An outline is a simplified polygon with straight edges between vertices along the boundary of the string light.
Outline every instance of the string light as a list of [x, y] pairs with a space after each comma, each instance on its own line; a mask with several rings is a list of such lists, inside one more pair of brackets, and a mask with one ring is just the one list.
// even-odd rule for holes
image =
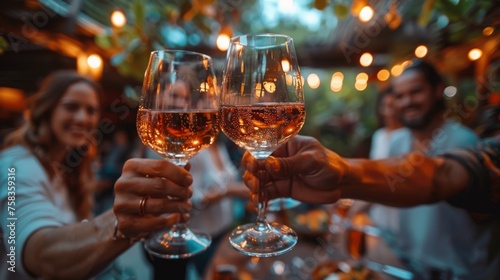
[[487, 27], [483, 29], [483, 33], [485, 36], [489, 36], [494, 32], [494, 28], [492, 27]]
[[126, 18], [123, 12], [117, 10], [111, 13], [111, 23], [116, 27], [123, 27], [126, 23]]
[[412, 61], [408, 60], [407, 60], [402, 63], [401, 64], [402, 70], [406, 69], [407, 67], [412, 65], [413, 63]]
[[368, 5], [364, 7], [360, 10], [359, 17], [360, 21], [364, 22], [368, 22], [369, 21], [373, 18], [374, 12], [374, 10]]
[[403, 71], [403, 69], [402, 65], [397, 64], [392, 67], [390, 73], [391, 71], [391, 75], [396, 77], [400, 75]]
[[355, 83], [355, 87], [358, 91], [362, 91], [366, 89], [367, 87], [367, 83], [359, 83], [357, 82]]
[[307, 78], [307, 82], [309, 86], [313, 89], [314, 89], [318, 88], [320, 84], [320, 80], [318, 75], [315, 73], [311, 73]]
[[478, 59], [482, 56], [482, 51], [479, 49], [477, 48], [473, 48], [475, 49], [471, 49], [468, 54], [468, 58], [472, 61], [474, 61]]
[[380, 69], [382, 70], [378, 71], [377, 76], [378, 80], [382, 81], [386, 81], [388, 80], [390, 76], [390, 72], [386, 69]]
[[102, 59], [99, 55], [95, 54], [91, 54], [87, 59], [87, 62], [90, 68], [95, 69], [99, 69], [102, 65]]
[[421, 58], [425, 57], [427, 55], [428, 49], [425, 45], [419, 45], [415, 50], [415, 55], [416, 57]]
[[455, 96], [457, 92], [457, 88], [454, 86], [449, 86], [445, 88], [444, 91], [445, 96], [450, 97], [451, 97]]
[[361, 84], [365, 83], [366, 84], [368, 80], [368, 75], [366, 73], [362, 72], [360, 72], [356, 77], [356, 83], [360, 83]]
[[370, 53], [366, 52], [368, 53], [363, 53], [360, 58], [360, 65], [366, 67], [370, 66], [372, 64], [373, 60], [373, 56]]
[[222, 33], [217, 37], [216, 44], [217, 48], [221, 51], [226, 51], [229, 47], [230, 41], [230, 37], [226, 34], [222, 34]]
[[330, 85], [330, 89], [334, 92], [338, 92], [342, 89], [344, 76], [341, 72], [335, 72], [332, 76]]

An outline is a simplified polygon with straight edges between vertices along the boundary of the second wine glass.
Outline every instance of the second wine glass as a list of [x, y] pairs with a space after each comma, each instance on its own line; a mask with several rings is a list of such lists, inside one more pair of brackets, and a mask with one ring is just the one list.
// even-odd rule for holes
[[[305, 113], [304, 94], [300, 72], [292, 38], [286, 35], [274, 34], [260, 34], [256, 35], [244, 35], [232, 38], [227, 54], [223, 75], [221, 94], [221, 129], [230, 139], [250, 153], [258, 160], [264, 160], [278, 148], [299, 132], [305, 122]], [[230, 242], [233, 247], [245, 255], [261, 257], [268, 257], [278, 255], [289, 251], [297, 243], [297, 235], [290, 227], [276, 223], [269, 224], [266, 220], [266, 210], [267, 200], [265, 188], [261, 185], [258, 192], [259, 200], [257, 221], [252, 224], [243, 225], [236, 228], [230, 236]], [[258, 175], [263, 178], [266, 174], [261, 170]]]
[[[214, 142], [219, 130], [219, 103], [215, 75], [210, 57], [199, 53], [180, 50], [158, 50], [151, 53], [149, 63], [145, 73], [141, 98], [137, 120], [137, 128], [141, 141], [148, 147], [169, 161], [179, 166], [185, 166], [191, 157]], [[145, 242], [145, 248], [152, 255], [162, 258], [186, 258], [204, 251], [208, 248], [211, 242], [211, 236], [203, 232], [192, 232], [185, 223], [179, 223], [169, 229], [152, 234]]]

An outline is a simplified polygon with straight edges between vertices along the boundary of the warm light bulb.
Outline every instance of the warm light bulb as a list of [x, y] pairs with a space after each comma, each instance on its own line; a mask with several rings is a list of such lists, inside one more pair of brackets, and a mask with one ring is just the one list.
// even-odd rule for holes
[[114, 11], [111, 15], [111, 22], [113, 25], [114, 26], [119, 27], [123, 27], [126, 23], [126, 18], [122, 11]]
[[100, 56], [96, 54], [91, 54], [87, 59], [87, 63], [91, 68], [96, 69], [100, 68], [102, 64], [102, 60]]
[[360, 65], [366, 67], [370, 66], [372, 64], [373, 60], [373, 56], [370, 53], [366, 52], [368, 53], [363, 53], [360, 58]]
[[483, 29], [483, 33], [485, 36], [489, 36], [494, 32], [494, 28], [492, 27], [487, 27]]
[[401, 64], [402, 70], [403, 70], [412, 65], [413, 63], [412, 61], [408, 60], [407, 60], [402, 63]]
[[362, 72], [360, 72], [356, 77], [356, 83], [357, 83], [364, 84], [362, 83], [366, 84], [368, 80], [368, 75], [366, 73]]
[[221, 51], [226, 51], [229, 47], [230, 41], [230, 37], [226, 34], [220, 34], [217, 38], [216, 42], [217, 48]]
[[338, 87], [342, 87], [343, 82], [342, 78], [341, 78], [337, 76], [336, 77], [332, 77], [331, 82], [331, 87], [338, 88]]
[[358, 83], [356, 80], [355, 87], [358, 91], [362, 91], [366, 89], [367, 87], [367, 83]]
[[474, 61], [478, 59], [482, 56], [482, 51], [480, 49], [476, 48], [475, 48], [471, 50], [470, 50], [468, 54], [468, 58], [472, 61]]
[[344, 78], [344, 76], [342, 72], [336, 72], [332, 75], [332, 79], [334, 77], [339, 77], [342, 81]]
[[311, 73], [307, 78], [307, 82], [309, 86], [313, 89], [314, 89], [318, 88], [320, 84], [320, 80], [318, 75], [315, 73]]
[[381, 69], [377, 74], [377, 78], [381, 81], [385, 81], [389, 79], [390, 76], [390, 72], [386, 69]]
[[454, 86], [449, 86], [444, 89], [444, 95], [448, 97], [452, 97], [456, 95], [457, 91], [457, 88]]
[[425, 45], [422, 45], [418, 46], [415, 50], [415, 56], [419, 58], [422, 58], [426, 56], [428, 51], [428, 49]]
[[359, 17], [362, 22], [366, 22], [370, 21], [373, 17], [374, 13], [374, 11], [371, 7], [367, 5], [360, 10]]
[[330, 85], [330, 89], [334, 92], [338, 92], [342, 89], [344, 76], [341, 72], [335, 72], [332, 76]]
[[391, 75], [396, 77], [400, 75], [403, 71], [403, 67], [401, 65], [397, 64], [392, 67], [390, 73], [391, 71]]

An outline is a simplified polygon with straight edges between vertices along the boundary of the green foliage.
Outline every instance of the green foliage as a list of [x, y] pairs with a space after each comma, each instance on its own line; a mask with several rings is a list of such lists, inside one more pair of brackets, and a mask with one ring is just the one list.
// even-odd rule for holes
[[[321, 70], [304, 68], [301, 74], [306, 77], [313, 72], [319, 75], [321, 83], [317, 89], [312, 89], [306, 85], [305, 88], [306, 112], [307, 112], [306, 122], [300, 134], [315, 136], [327, 147], [335, 151], [344, 156], [351, 156], [361, 141], [370, 136], [378, 125], [375, 113], [375, 105], [378, 92], [371, 82], [364, 91], [359, 91], [354, 88], [355, 77], [359, 73], [359, 69], [350, 68], [340, 69], [323, 69]], [[333, 92], [330, 88], [330, 82], [332, 74], [337, 71], [341, 71], [344, 75], [344, 80], [342, 88], [339, 92]]]

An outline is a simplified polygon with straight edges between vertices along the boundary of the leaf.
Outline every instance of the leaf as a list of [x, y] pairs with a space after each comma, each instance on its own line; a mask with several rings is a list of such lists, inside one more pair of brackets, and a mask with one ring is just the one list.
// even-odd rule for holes
[[329, 0], [314, 0], [314, 7], [319, 10], [323, 10], [324, 9], [328, 6], [329, 2]]
[[101, 48], [107, 50], [113, 48], [113, 42], [111, 38], [107, 35], [96, 35], [94, 40], [97, 45]]
[[422, 27], [425, 27], [428, 23], [429, 22], [432, 11], [432, 10], [435, 5], [436, 0], [426, 0], [423, 5], [422, 8], [420, 15], [418, 19], [418, 25]]
[[349, 9], [347, 5], [343, 3], [334, 3], [333, 8], [334, 13], [337, 17], [337, 18], [341, 20], [346, 18], [347, 17], [349, 13]]
[[143, 30], [145, 19], [145, 4], [141, 1], [137, 0], [132, 2], [131, 6], [135, 21], [135, 25], [136, 29], [138, 32], [142, 32]]
[[127, 57], [128, 53], [125, 51], [119, 53], [115, 55], [113, 55], [110, 59], [110, 61], [111, 65], [115, 66], [119, 66], [120, 65], [124, 62]]
[[127, 52], [135, 52], [133, 51], [141, 46], [142, 46], [142, 42], [140, 38], [134, 38], [134, 39], [130, 41], [126, 47]]
[[167, 18], [167, 21], [171, 24], [175, 24], [179, 18], [180, 16], [180, 11], [178, 7], [176, 5], [170, 4], [167, 3], [163, 8], [163, 10]]
[[206, 24], [204, 20], [204, 17], [200, 16], [196, 16], [193, 20], [193, 21], [199, 29], [203, 31], [204, 33], [209, 34], [212, 32], [212, 31], [209, 25]]

